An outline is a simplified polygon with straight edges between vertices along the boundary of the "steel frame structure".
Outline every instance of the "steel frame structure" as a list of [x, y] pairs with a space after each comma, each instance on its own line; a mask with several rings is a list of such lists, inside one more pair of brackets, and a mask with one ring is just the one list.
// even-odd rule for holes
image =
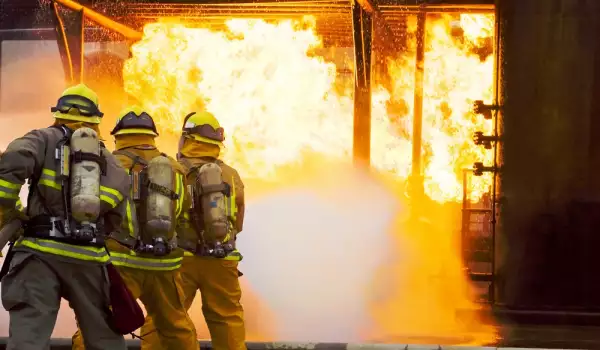
[[[299, 18], [306, 14], [321, 15], [325, 13], [331, 21], [326, 21], [327, 26], [317, 27], [318, 32], [325, 31], [325, 35], [336, 38], [354, 47], [354, 90], [353, 161], [359, 166], [368, 168], [371, 162], [371, 87], [373, 64], [373, 54], [393, 55], [398, 49], [396, 32], [403, 26], [406, 15], [417, 15], [417, 45], [415, 65], [415, 80], [412, 146], [412, 165], [410, 181], [411, 197], [423, 198], [422, 151], [423, 85], [425, 66], [424, 62], [427, 13], [494, 13], [494, 0], [273, 0], [231, 0], [217, 3], [200, 0], [185, 3], [168, 0], [148, 0], [143, 2], [125, 1], [121, 13], [110, 8], [102, 10], [107, 14], [102, 14], [92, 6], [85, 6], [72, 0], [51, 0], [51, 16], [52, 28], [23, 29], [19, 30], [4, 29], [0, 25], [0, 65], [2, 40], [25, 39], [57, 39], [66, 82], [75, 83], [82, 81], [84, 66], [84, 36], [100, 28], [85, 28], [86, 21], [118, 34], [128, 42], [138, 41], [142, 36], [139, 30], [125, 24], [133, 17], [148, 22], [155, 18], [169, 15], [202, 21], [218, 27], [223, 18], [231, 17], [278, 18]], [[59, 6], [70, 10], [75, 14], [69, 20], [62, 16]], [[478, 170], [496, 172], [496, 164]], [[350, 40], [342, 38], [351, 30], [352, 35]], [[495, 192], [493, 202], [495, 206]]]

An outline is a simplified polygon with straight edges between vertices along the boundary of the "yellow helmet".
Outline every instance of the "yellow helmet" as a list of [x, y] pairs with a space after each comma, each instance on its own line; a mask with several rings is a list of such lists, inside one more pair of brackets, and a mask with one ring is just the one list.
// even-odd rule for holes
[[153, 118], [139, 106], [130, 106], [120, 112], [115, 126], [110, 135], [140, 134], [146, 134], [154, 136], [159, 136]]
[[51, 111], [56, 119], [73, 120], [95, 124], [99, 124], [103, 115], [103, 114], [99, 109], [97, 94], [90, 88], [83, 84], [78, 84], [78, 85], [67, 88], [58, 100], [56, 106], [51, 108]]
[[219, 122], [213, 114], [204, 111], [202, 112], [192, 112], [185, 117], [182, 132], [182, 136], [192, 138], [197, 141], [223, 146], [224, 136], [224, 129], [221, 127]]

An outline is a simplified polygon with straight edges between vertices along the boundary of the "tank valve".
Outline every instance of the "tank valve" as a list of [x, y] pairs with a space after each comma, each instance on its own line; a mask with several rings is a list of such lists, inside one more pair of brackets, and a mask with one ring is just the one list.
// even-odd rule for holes
[[73, 235], [76, 240], [81, 241], [90, 242], [94, 240], [96, 235], [95, 232], [94, 225], [93, 227], [91, 223], [85, 223], [84, 221], [78, 229], [74, 230]]
[[161, 237], [160, 237], [153, 239], [153, 254], [157, 256], [163, 256], [168, 254], [169, 252], [169, 246], [167, 242]]

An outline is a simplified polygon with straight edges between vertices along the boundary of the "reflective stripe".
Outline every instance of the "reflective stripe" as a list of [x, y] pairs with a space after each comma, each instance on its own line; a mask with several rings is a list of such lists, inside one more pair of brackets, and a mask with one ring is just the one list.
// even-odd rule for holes
[[20, 191], [20, 189], [22, 185], [9, 182], [5, 180], [1, 179], [0, 180], [0, 186], [8, 189], [15, 190], [16, 192]]
[[133, 237], [135, 237], [134, 227], [133, 224], [133, 220], [131, 204], [130, 200], [127, 200], [126, 207], [126, 215], [125, 219], [127, 223], [127, 227], [129, 231], [129, 234]]
[[240, 261], [244, 258], [243, 257], [240, 252], [236, 249], [227, 256], [223, 259], [225, 260], [236, 261]]
[[177, 173], [177, 182], [175, 186], [175, 193], [179, 194], [179, 199], [177, 200], [177, 204], [175, 213], [177, 218], [181, 215], [181, 211], [183, 208], [183, 203], [185, 199], [185, 187], [183, 183], [183, 175]]
[[51, 240], [28, 237], [22, 237], [15, 243], [15, 247], [22, 246], [43, 252], [76, 259], [80, 260], [104, 263], [108, 262], [110, 258], [105, 248], [95, 247], [78, 246], [59, 242]]
[[148, 270], [163, 271], [178, 269], [181, 265], [183, 258], [181, 257], [167, 259], [155, 258], [146, 258], [137, 256], [132, 253], [127, 254], [115, 252], [111, 252], [111, 262], [115, 265]]
[[1, 190], [0, 191], [0, 198], [13, 199], [18, 199], [19, 197], [18, 193], [14, 194], [10, 193], [6, 193]]
[[22, 185], [13, 183], [10, 182], [2, 179], [0, 179], [0, 197], [2, 198], [13, 199], [18, 199], [19, 195], [20, 189]]
[[[240, 252], [236, 249], [223, 259], [223, 260], [236, 261], [240, 261], [244, 258], [243, 257]], [[184, 256], [187, 257], [192, 257], [196, 255], [188, 251], [184, 251]]]
[[104, 186], [100, 186], [100, 199], [105, 202], [109, 204], [113, 208], [117, 206], [123, 199], [123, 195], [119, 192], [111, 188]]
[[123, 195], [118, 191], [114, 189], [104, 186], [100, 186], [100, 190], [101, 192], [105, 192], [110, 194], [117, 198], [117, 199], [119, 202], [123, 200]]
[[42, 173], [38, 182], [38, 184], [58, 190], [59, 190], [63, 189], [60, 183], [56, 182], [56, 172], [52, 170], [44, 168], [43, 170], [42, 168]]
[[20, 199], [16, 201], [15, 208], [19, 211], [23, 211], [24, 208]]

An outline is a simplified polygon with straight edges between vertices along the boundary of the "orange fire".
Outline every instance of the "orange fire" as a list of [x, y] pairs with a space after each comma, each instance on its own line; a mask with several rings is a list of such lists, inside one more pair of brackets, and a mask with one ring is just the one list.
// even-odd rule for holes
[[[145, 25], [143, 39], [132, 47], [132, 57], [125, 63], [124, 74], [125, 90], [154, 115], [160, 128], [172, 147], [172, 139], [179, 133], [184, 116], [193, 110], [204, 109], [211, 111], [219, 118], [226, 131], [224, 159], [238, 169], [246, 178], [277, 179], [279, 170], [303, 162], [315, 154], [349, 161], [352, 153], [353, 93], [342, 87], [333, 59], [316, 54], [323, 44], [311, 19], [296, 22], [288, 20], [272, 23], [259, 20], [230, 19], [226, 23], [228, 32], [189, 27], [171, 21]], [[462, 15], [458, 18], [445, 16], [427, 19], [423, 115], [423, 171], [426, 195], [438, 203], [459, 201], [462, 197], [462, 171], [479, 161], [490, 165], [493, 153], [472, 143], [474, 131], [492, 132], [492, 123], [471, 112], [474, 100], [492, 102], [494, 71], [490, 45], [495, 20], [492, 15]], [[409, 299], [393, 302], [382, 302], [373, 307], [373, 316], [380, 329], [378, 336], [395, 333], [399, 324], [416, 333], [442, 328], [443, 334], [464, 331], [466, 326], [456, 324], [451, 315], [456, 307], [473, 305], [466, 291], [467, 282], [462, 274], [459, 254], [453, 243], [453, 232], [425, 235], [421, 226], [402, 227], [394, 235], [404, 237], [398, 242], [414, 249], [401, 268], [390, 268], [393, 273], [401, 272], [406, 278], [399, 282], [413, 285], [392, 288], [413, 288]], [[395, 182], [403, 183], [410, 173], [415, 60], [413, 43], [402, 57], [388, 61], [388, 72], [393, 83], [390, 92], [381, 86], [374, 86], [372, 100], [372, 164], [379, 171], [393, 177]], [[471, 199], [477, 200], [490, 190], [491, 176], [483, 176], [472, 179]], [[424, 317], [413, 319], [415, 327], [410, 328], [410, 317], [401, 322], [394, 322], [395, 315], [384, 315], [386, 309], [400, 314], [412, 304], [416, 306], [403, 315], [416, 317], [421, 307]], [[484, 343], [494, 339], [494, 331], [487, 326], [476, 330], [483, 333], [475, 342]], [[428, 286], [432, 275], [437, 276], [437, 284]], [[433, 289], [425, 293], [414, 292], [422, 288]], [[414, 31], [415, 23], [409, 22], [409, 31]]]
[[[249, 177], [265, 178], [273, 175], [278, 167], [299, 161], [306, 151], [342, 158], [350, 158], [352, 143], [352, 94], [341, 92], [336, 87], [336, 65], [312, 53], [323, 44], [309, 20], [301, 23], [289, 21], [272, 24], [259, 20], [232, 20], [226, 22], [230, 32], [218, 32], [170, 23], [156, 23], [145, 26], [144, 38], [132, 47], [133, 57], [125, 63], [125, 89], [159, 118], [159, 126], [164, 130], [179, 131], [183, 117], [193, 109], [206, 108], [218, 115], [227, 133], [225, 158]], [[461, 169], [471, 167], [475, 161], [491, 162], [492, 153], [472, 144], [472, 136], [475, 131], [491, 132], [491, 124], [471, 112], [473, 101], [480, 99], [488, 102], [492, 100], [493, 55], [486, 55], [483, 60], [473, 51], [492, 35], [493, 16], [461, 15], [460, 22], [464, 34], [462, 39], [452, 38], [449, 17], [428, 22], [428, 36], [425, 63], [423, 138], [424, 169], [426, 193], [436, 201], [460, 200], [462, 196]], [[372, 160], [374, 167], [394, 174], [403, 179], [410, 173], [413, 95], [414, 91], [414, 56], [409, 53], [398, 60], [389, 62], [389, 70], [394, 83], [392, 92], [376, 86], [373, 93]], [[475, 179], [472, 198], [476, 200], [489, 189], [490, 176]], [[403, 101], [406, 108], [402, 117], [388, 111], [385, 105], [391, 101]]]

